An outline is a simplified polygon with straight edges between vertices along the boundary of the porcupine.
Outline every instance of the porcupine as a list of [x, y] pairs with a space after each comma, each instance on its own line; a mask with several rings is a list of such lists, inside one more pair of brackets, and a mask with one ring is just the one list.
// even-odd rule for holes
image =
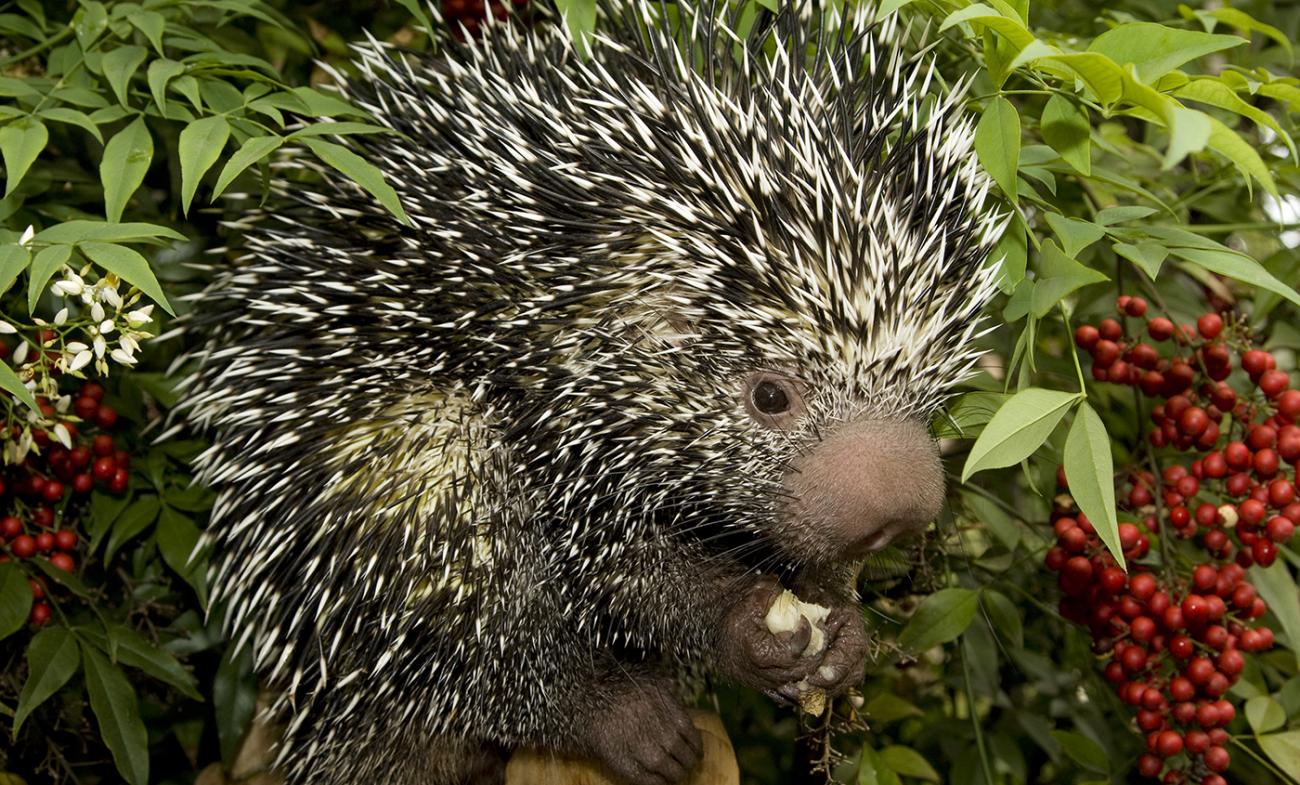
[[[942, 468], [926, 423], [977, 358], [978, 315], [996, 286], [987, 258], [1001, 221], [983, 205], [990, 181], [977, 169], [957, 90], [941, 91], [929, 60], [902, 54], [895, 23], [874, 24], [858, 3], [832, 28], [820, 14], [783, 11], [742, 39], [719, 12], [682, 5], [674, 18], [648, 0], [601, 4], [600, 33], [582, 58], [559, 26], [490, 25], [481, 41], [441, 40], [440, 55], [406, 54], [372, 41], [357, 48], [357, 70], [341, 90], [394, 134], [348, 137], [352, 151], [380, 167], [410, 217], [401, 222], [345, 177], [290, 154], [276, 165], [274, 205], [236, 223], [247, 253], [201, 296], [192, 328], [207, 334], [185, 404], [191, 421], [215, 434], [199, 474], [219, 490], [208, 537], [215, 550], [212, 589], [236, 646], [248, 646], [286, 726], [278, 762], [291, 784], [496, 782], [509, 751], [525, 745], [591, 757], [633, 785], [679, 782], [701, 749], [675, 686], [686, 665], [785, 698], [800, 678], [833, 694], [861, 682], [867, 639], [854, 582], [864, 556], [933, 520], [942, 502]], [[822, 655], [799, 658], [810, 630], [775, 636], [761, 618], [783, 586], [831, 608]]]

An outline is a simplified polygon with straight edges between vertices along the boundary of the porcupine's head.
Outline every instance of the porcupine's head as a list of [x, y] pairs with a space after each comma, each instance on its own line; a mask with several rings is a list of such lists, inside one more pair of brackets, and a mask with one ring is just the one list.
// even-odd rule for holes
[[[643, 264], [655, 286], [640, 290], [626, 326], [638, 337], [593, 365], [592, 375], [635, 380], [619, 387], [620, 408], [642, 410], [642, 420], [624, 442], [638, 457], [641, 489], [664, 489], [657, 503], [718, 541], [789, 566], [856, 560], [935, 519], [942, 501], [943, 480], [937, 446], [927, 427], [950, 388], [968, 373], [977, 357], [978, 315], [995, 290], [988, 258], [1002, 221], [984, 208], [989, 179], [976, 167], [971, 121], [962, 119], [958, 91], [938, 94], [930, 64], [881, 44], [901, 35], [891, 23], [871, 30], [866, 17], [848, 18], [831, 40], [818, 41], [809, 21], [784, 14], [763, 34], [751, 34], [745, 57], [717, 23], [698, 14], [685, 56], [666, 38], [649, 47], [663, 107], [648, 124], [659, 161], [627, 168], [642, 245], [627, 254], [630, 271]], [[717, 535], [717, 523], [742, 537]], [[800, 53], [814, 49], [821, 54], [812, 62]]]

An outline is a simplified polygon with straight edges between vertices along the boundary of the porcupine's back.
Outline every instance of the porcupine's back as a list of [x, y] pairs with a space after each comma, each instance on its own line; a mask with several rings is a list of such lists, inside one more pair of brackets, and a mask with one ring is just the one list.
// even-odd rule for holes
[[[641, 44], [601, 43], [594, 63], [580, 66], [559, 30], [540, 29], [527, 37], [498, 29], [486, 41], [431, 60], [391, 58], [378, 44], [360, 49], [362, 75], [347, 90], [382, 123], [403, 134], [355, 139], [357, 151], [382, 168], [413, 222], [403, 227], [360, 190], [328, 170], [294, 178], [308, 163], [290, 156], [278, 165], [276, 207], [245, 222], [247, 256], [203, 297], [198, 324], [213, 336], [189, 403], [193, 418], [219, 436], [202, 464], [202, 479], [221, 487], [211, 535], [218, 549], [213, 596], [229, 605], [228, 626], [293, 708], [287, 760], [300, 773], [337, 767], [364, 776], [347, 750], [360, 745], [410, 743], [445, 727], [505, 739], [535, 737], [539, 718], [501, 684], [554, 684], [608, 635], [606, 561], [619, 550], [662, 534], [647, 509], [684, 507], [682, 490], [657, 479], [707, 460], [712, 445], [689, 425], [664, 429], [675, 411], [700, 411], [699, 391], [669, 358], [626, 344], [622, 324], [644, 301], [665, 298], [703, 326], [710, 355], [727, 358], [765, 352], [790, 314], [834, 336], [847, 320], [866, 319], [904, 340], [878, 364], [896, 382], [881, 395], [892, 413], [932, 408], [936, 365], [957, 368], [987, 281], [973, 274], [983, 254], [949, 257], [922, 269], [900, 269], [891, 247], [836, 223], [840, 207], [821, 198], [887, 200], [895, 186], [916, 192], [882, 218], [926, 236], [968, 173], [934, 136], [912, 143], [928, 155], [929, 171], [900, 171], [922, 155], [897, 155], [880, 165], [887, 134], [844, 132], [854, 122], [883, 126], [908, 111], [913, 78], [894, 61], [838, 98], [823, 63], [819, 82], [791, 64], [756, 75], [730, 62], [731, 45], [710, 27], [704, 51], [717, 58], [705, 77], [678, 66], [675, 53]], [[824, 242], [848, 242], [872, 257], [808, 283], [809, 270], [788, 261]], [[871, 306], [805, 299], [800, 286], [835, 288], [841, 274], [870, 291]], [[964, 232], [979, 247], [982, 224], [959, 216], [944, 227], [956, 244]], [[642, 405], [648, 388], [659, 411], [641, 423], [616, 413]], [[653, 648], [655, 633], [624, 632], [624, 642]], [[612, 450], [600, 441], [620, 428], [631, 434]], [[845, 44], [840, 57], [875, 53]], [[756, 474], [737, 462], [731, 479]], [[889, 225], [891, 242], [909, 233]], [[858, 193], [834, 194], [844, 181]]]

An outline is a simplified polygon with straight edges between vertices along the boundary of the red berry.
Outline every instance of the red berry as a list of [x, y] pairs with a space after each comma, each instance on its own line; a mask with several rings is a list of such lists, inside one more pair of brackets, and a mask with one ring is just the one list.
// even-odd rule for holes
[[[1210, 729], [1216, 727], [1220, 722], [1220, 716], [1216, 704], [1212, 703], [1204, 703], [1197, 707], [1196, 718], [1197, 723], [1204, 729]], [[1207, 677], [1206, 682], [1210, 679]]]
[[48, 622], [52, 613], [50, 607], [46, 602], [38, 601], [32, 605], [29, 614], [29, 622], [36, 626], [42, 626]]
[[13, 538], [18, 536], [22, 531], [22, 523], [20, 519], [11, 515], [0, 519], [0, 534], [7, 538]]
[[1145, 315], [1148, 309], [1148, 304], [1144, 298], [1134, 296], [1123, 306], [1123, 310], [1129, 317], [1139, 318]]
[[1102, 319], [1098, 326], [1099, 332], [1102, 339], [1112, 341], [1117, 341], [1123, 336], [1123, 329], [1119, 322], [1112, 318]]
[[95, 478], [104, 481], [110, 480], [113, 476], [117, 468], [114, 460], [110, 457], [101, 457], [95, 461], [92, 468], [92, 472]]
[[1213, 746], [1207, 750], [1203, 755], [1203, 761], [1208, 768], [1215, 772], [1221, 773], [1229, 768], [1231, 758], [1227, 750], [1220, 746]]
[[14, 538], [10, 545], [10, 549], [13, 555], [18, 558], [27, 558], [33, 555], [36, 551], [36, 540], [31, 536], [26, 534], [22, 534]]
[[1287, 390], [1278, 397], [1276, 405], [1278, 413], [1287, 420], [1293, 422], [1300, 417], [1300, 390]]
[[1205, 731], [1199, 730], [1189, 730], [1186, 734], [1184, 740], [1186, 749], [1188, 753], [1195, 755], [1203, 753], [1211, 744], [1209, 736]]
[[1255, 453], [1252, 464], [1255, 471], [1258, 475], [1265, 478], [1274, 476], [1277, 472], [1279, 467], [1279, 457], [1275, 450], [1268, 448]]
[[1196, 688], [1189, 679], [1182, 676], [1177, 676], [1170, 680], [1169, 689], [1170, 697], [1175, 701], [1180, 703], [1192, 700], [1195, 696]]
[[1193, 569], [1192, 578], [1193, 584], [1198, 591], [1207, 591], [1213, 588], [1218, 577], [1218, 572], [1214, 567], [1208, 564], [1200, 564]]
[[92, 449], [95, 455], [100, 456], [111, 456], [115, 449], [115, 445], [112, 436], [105, 434], [97, 434], [92, 441]]
[[75, 564], [73, 558], [66, 553], [60, 552], [51, 556], [49, 560], [52, 566], [67, 572], [73, 572]]
[[1168, 319], [1163, 317], [1157, 317], [1150, 320], [1148, 324], [1148, 332], [1152, 339], [1161, 342], [1167, 340], [1173, 336], [1175, 328], [1173, 323]]
[[1222, 332], [1223, 326], [1222, 318], [1217, 313], [1207, 313], [1198, 318], [1197, 323], [1197, 329], [1203, 338], [1208, 340], [1212, 340], [1217, 337]]
[[76, 415], [84, 420], [93, 420], [98, 410], [99, 405], [98, 401], [85, 396], [81, 396], [76, 399], [73, 404], [73, 410]]
[[1237, 509], [1240, 522], [1252, 525], [1257, 525], [1263, 520], [1267, 512], [1267, 509], [1263, 502], [1255, 499], [1247, 499], [1240, 504]]
[[1270, 539], [1260, 539], [1251, 545], [1251, 553], [1256, 563], [1264, 567], [1271, 566], [1276, 559], [1277, 553], [1277, 545]]
[[1244, 668], [1245, 660], [1241, 653], [1235, 649], [1228, 649], [1220, 654], [1217, 661], [1218, 667], [1221, 672], [1230, 677], [1233, 677], [1241, 673]]
[[1100, 333], [1096, 327], [1089, 325], [1082, 325], [1075, 330], [1075, 341], [1078, 346], [1086, 351], [1091, 350], [1097, 343], [1100, 339]]
[[49, 503], [57, 503], [62, 497], [65, 490], [63, 483], [57, 480], [48, 480], [45, 484], [42, 490], [42, 495]]
[[118, 418], [118, 414], [115, 409], [105, 404], [101, 404], [96, 414], [95, 420], [99, 427], [107, 429], [114, 426]]
[[1133, 640], [1142, 643], [1147, 643], [1156, 635], [1156, 625], [1154, 621], [1148, 617], [1144, 616], [1139, 616], [1130, 623], [1130, 634]]
[[1150, 778], [1154, 778], [1158, 776], [1164, 765], [1163, 761], [1154, 754], [1147, 753], [1139, 757], [1136, 768], [1139, 774], [1144, 777]]
[[1120, 351], [1118, 346], [1114, 341], [1102, 339], [1095, 344], [1092, 350], [1092, 355], [1095, 363], [1098, 367], [1105, 368], [1109, 368], [1116, 363], [1120, 355]]
[[1208, 426], [1210, 422], [1205, 410], [1199, 407], [1194, 406], [1183, 411], [1179, 418], [1179, 429], [1184, 435], [1196, 437], [1200, 435]]
[[1267, 534], [1270, 540], [1276, 543], [1283, 544], [1289, 541], [1294, 533], [1295, 529], [1295, 523], [1287, 518], [1282, 516], [1276, 516], [1270, 520], [1267, 526]]
[[1148, 657], [1146, 651], [1138, 646], [1130, 646], [1124, 650], [1119, 659], [1126, 672], [1131, 673], [1135, 673], [1139, 672], [1145, 668], [1148, 661]]
[[54, 535], [46, 530], [36, 535], [34, 541], [37, 552], [46, 553], [54, 549], [55, 543]]
[[1267, 371], [1275, 367], [1276, 362], [1270, 353], [1258, 349], [1251, 349], [1243, 354], [1241, 360], [1241, 366], [1253, 380], [1257, 380]]
[[1260, 389], [1268, 399], [1277, 399], [1289, 386], [1289, 378], [1286, 373], [1278, 370], [1270, 370], [1262, 374], [1258, 381], [1258, 385]]
[[94, 479], [92, 475], [88, 473], [79, 473], [73, 479], [73, 489], [76, 494], [85, 494], [90, 492], [93, 488]]
[[1183, 750], [1184, 744], [1183, 738], [1176, 731], [1168, 730], [1161, 731], [1156, 741], [1156, 753], [1162, 757], [1167, 758], [1177, 755]]
[[95, 382], [88, 382], [82, 386], [79, 395], [82, 397], [87, 397], [97, 401], [102, 400], [105, 391], [101, 385]]
[[[1176, 635], [1171, 640], [1169, 644], [1169, 650], [1174, 657], [1180, 660], [1186, 660], [1195, 652], [1194, 644], [1190, 638], [1184, 635]], [[1188, 698], [1183, 698], [1179, 700], [1190, 699]]]
[[70, 551], [75, 549], [77, 545], [78, 539], [75, 532], [67, 529], [62, 529], [55, 533], [55, 545], [59, 550], [66, 551]]

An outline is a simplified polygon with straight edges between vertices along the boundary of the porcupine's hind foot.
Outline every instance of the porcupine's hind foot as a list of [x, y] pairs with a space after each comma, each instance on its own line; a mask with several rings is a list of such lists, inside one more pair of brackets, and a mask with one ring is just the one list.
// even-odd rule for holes
[[613, 685], [603, 685], [600, 707], [589, 716], [581, 728], [575, 751], [601, 764], [623, 785], [676, 785], [686, 780], [701, 758], [703, 742], [689, 715], [666, 681], [655, 679], [636, 679]]
[[504, 785], [505, 781], [508, 751], [496, 744], [477, 740], [451, 737], [442, 737], [429, 751], [433, 772], [429, 785]]

